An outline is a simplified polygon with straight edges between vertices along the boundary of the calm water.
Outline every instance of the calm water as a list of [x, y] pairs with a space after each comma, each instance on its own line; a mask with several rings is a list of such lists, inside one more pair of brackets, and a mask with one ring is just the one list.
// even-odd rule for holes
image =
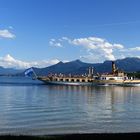
[[113, 132], [140, 132], [140, 87], [134, 87], [104, 86], [93, 87], [87, 86], [49, 86], [45, 85], [40, 82], [34, 81], [27, 78], [12, 78], [0, 77], [0, 134], [17, 134], [15, 135], [23, 134], [34, 135], [53, 134], [76, 133], [90, 133]]

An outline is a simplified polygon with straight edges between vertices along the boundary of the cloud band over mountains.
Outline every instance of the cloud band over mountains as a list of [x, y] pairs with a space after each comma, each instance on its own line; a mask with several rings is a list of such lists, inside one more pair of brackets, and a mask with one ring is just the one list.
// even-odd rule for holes
[[58, 47], [63, 47], [64, 42], [72, 46], [76, 46], [80, 47], [85, 50], [85, 54], [83, 54], [79, 57], [82, 59], [86, 61], [95, 62], [102, 62], [106, 60], [113, 60], [122, 58], [127, 57], [139, 57], [138, 51], [140, 51], [140, 47], [128, 48], [127, 48], [123, 45], [119, 43], [111, 43], [105, 39], [101, 38], [95, 37], [79, 38], [71, 39], [67, 37], [61, 37], [63, 38], [55, 39], [51, 39], [49, 43], [51, 45], [49, 46]]
[[0, 58], [0, 66], [2, 66], [6, 68], [13, 68], [20, 69], [24, 69], [32, 67], [36, 67], [40, 68], [49, 66], [55, 64], [59, 62], [59, 60], [55, 59], [51, 60], [47, 60], [35, 61], [30, 61], [30, 62], [19, 60], [14, 58], [9, 54], [8, 54], [5, 56]]

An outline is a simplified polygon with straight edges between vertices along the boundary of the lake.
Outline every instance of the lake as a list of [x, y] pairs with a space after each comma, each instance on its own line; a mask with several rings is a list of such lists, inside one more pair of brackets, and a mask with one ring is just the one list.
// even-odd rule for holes
[[46, 85], [39, 81], [33, 80], [29, 78], [19, 77], [0, 77], [0, 135], [9, 134], [20, 135], [18, 134], [27, 135], [68, 134], [75, 133], [102, 133], [131, 132], [140, 132], [140, 87], [133, 87], [111, 86], [64, 86]]

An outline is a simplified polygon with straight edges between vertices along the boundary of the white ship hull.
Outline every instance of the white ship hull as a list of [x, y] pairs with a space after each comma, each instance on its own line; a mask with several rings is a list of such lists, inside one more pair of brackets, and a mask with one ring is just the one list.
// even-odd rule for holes
[[45, 84], [52, 85], [85, 85], [89, 86], [87, 85], [91, 86], [95, 86], [98, 85], [96, 86], [101, 85], [106, 86], [113, 85], [128, 86], [140, 86], [140, 81], [133, 83], [132, 81], [130, 82], [125, 82], [113, 80], [112, 81], [110, 80], [105, 80], [101, 81], [103, 80], [97, 80], [99, 81], [96, 80], [92, 82], [73, 82], [59, 81], [50, 81], [43, 79], [38, 79], [44, 82]]
[[68, 82], [54, 81], [48, 81], [42, 80], [45, 84], [54, 85], [93, 85], [93, 83], [89, 82]]

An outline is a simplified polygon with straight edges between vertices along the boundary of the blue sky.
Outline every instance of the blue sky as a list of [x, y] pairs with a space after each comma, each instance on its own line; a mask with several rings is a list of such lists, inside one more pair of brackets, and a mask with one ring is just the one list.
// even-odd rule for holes
[[0, 65], [5, 67], [26, 68], [32, 66], [44, 67], [49, 65], [54, 64], [60, 61], [69, 61], [77, 59], [81, 59], [82, 61], [94, 63], [98, 62], [102, 62], [105, 60], [110, 60], [119, 59], [127, 57], [140, 57], [140, 7], [139, 9], [140, 1], [138, 0], [0, 0]]

